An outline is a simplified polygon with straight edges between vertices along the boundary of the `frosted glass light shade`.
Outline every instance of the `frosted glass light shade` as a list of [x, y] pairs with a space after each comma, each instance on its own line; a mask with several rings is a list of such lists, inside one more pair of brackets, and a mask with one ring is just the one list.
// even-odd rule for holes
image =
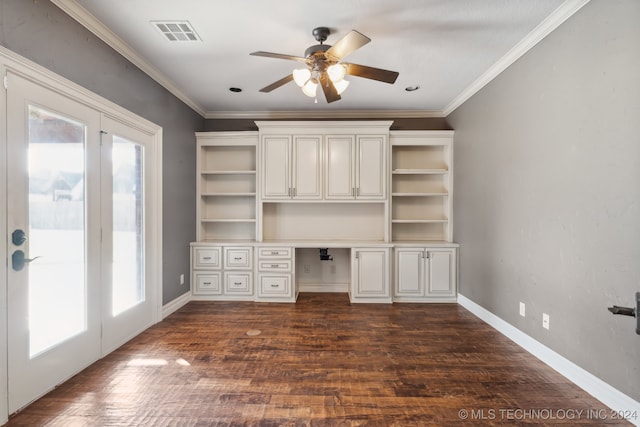
[[342, 80], [345, 77], [346, 73], [346, 66], [342, 64], [336, 64], [329, 66], [327, 69], [327, 74], [328, 74], [331, 81], [335, 83]]
[[293, 72], [293, 77], [294, 81], [299, 87], [303, 87], [308, 80], [310, 79], [311, 75], [311, 73], [309, 69], [305, 68], [303, 69], [294, 69]]
[[311, 79], [306, 82], [302, 88], [303, 93], [309, 97], [315, 97], [316, 95], [317, 87], [317, 83], [316, 83]]
[[339, 81], [334, 83], [334, 86], [338, 94], [339, 95], [343, 93], [347, 88], [348, 87], [350, 82], [345, 80], [341, 80]]

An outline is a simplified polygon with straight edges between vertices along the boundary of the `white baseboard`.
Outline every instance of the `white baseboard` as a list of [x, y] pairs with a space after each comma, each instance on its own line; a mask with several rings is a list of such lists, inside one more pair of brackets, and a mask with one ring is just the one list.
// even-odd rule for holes
[[164, 319], [191, 301], [191, 292], [186, 292], [186, 293], [176, 298], [162, 307], [162, 319]]
[[298, 288], [299, 292], [312, 292], [343, 293], [347, 293], [348, 291], [349, 284], [340, 284], [320, 283], [316, 284], [310, 283], [298, 283]]
[[504, 335], [549, 366], [604, 404], [618, 413], [627, 413], [636, 414], [637, 418], [627, 420], [640, 427], [640, 403], [595, 376], [557, 353], [497, 316], [459, 293], [458, 298], [458, 304], [465, 308], [482, 320]]

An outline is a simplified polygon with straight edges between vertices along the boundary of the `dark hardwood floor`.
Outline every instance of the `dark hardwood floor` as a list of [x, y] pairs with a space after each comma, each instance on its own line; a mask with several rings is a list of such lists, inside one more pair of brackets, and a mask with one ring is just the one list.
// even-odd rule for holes
[[9, 419], [8, 426], [385, 426], [512, 425], [631, 425], [611, 417], [608, 408], [456, 304], [436, 304], [350, 305], [346, 294], [301, 294], [296, 304], [225, 302], [192, 302]]

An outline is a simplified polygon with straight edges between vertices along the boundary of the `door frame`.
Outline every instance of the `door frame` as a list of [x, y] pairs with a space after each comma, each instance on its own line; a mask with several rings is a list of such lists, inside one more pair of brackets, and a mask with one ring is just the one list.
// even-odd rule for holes
[[[78, 102], [82, 103], [101, 112], [105, 115], [147, 134], [152, 138], [153, 150], [151, 161], [154, 165], [153, 180], [156, 184], [152, 190], [152, 208], [153, 223], [149, 225], [148, 232], [154, 236], [155, 241], [148, 259], [152, 266], [149, 270], [149, 283], [154, 285], [151, 295], [153, 307], [153, 324], [162, 320], [162, 186], [162, 127], [147, 120], [61, 76], [31, 61], [4, 47], [0, 46], [0, 122], [0, 170], [7, 171], [7, 152], [6, 93], [4, 85], [7, 71], [14, 73]], [[7, 322], [6, 316], [0, 316], [0, 425], [8, 421]], [[7, 260], [7, 216], [7, 180], [6, 171], [0, 174], [0, 243], [0, 259]], [[0, 313], [7, 313], [7, 262], [0, 262]]]

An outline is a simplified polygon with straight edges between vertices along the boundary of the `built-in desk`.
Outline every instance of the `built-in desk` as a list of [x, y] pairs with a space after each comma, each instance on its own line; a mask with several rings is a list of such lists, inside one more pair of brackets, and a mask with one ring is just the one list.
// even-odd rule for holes
[[457, 244], [442, 242], [400, 242], [388, 243], [376, 241], [271, 240], [262, 242], [248, 241], [192, 242], [191, 247], [191, 278], [193, 298], [201, 300], [246, 300], [270, 302], [295, 302], [299, 292], [348, 292], [351, 303], [434, 302], [456, 302]]

